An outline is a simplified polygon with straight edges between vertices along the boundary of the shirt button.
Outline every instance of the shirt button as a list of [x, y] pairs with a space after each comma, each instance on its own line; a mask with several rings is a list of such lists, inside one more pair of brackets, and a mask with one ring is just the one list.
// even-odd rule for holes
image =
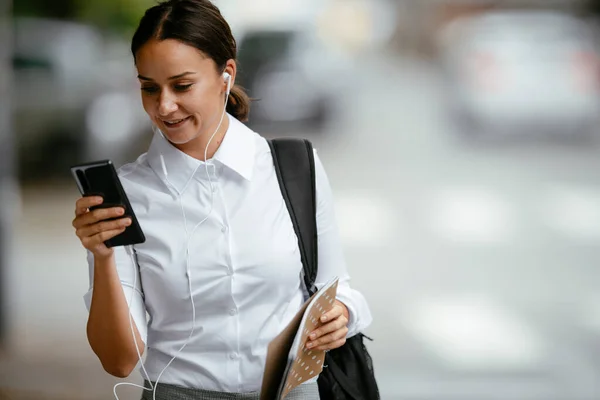
[[222, 227], [221, 231], [224, 233], [228, 232], [227, 231], [227, 227], [225, 226], [223, 227]]
[[231, 360], [236, 360], [238, 358], [238, 354], [236, 353], [231, 353], [229, 357], [230, 357]]
[[231, 316], [235, 316], [237, 312], [236, 309], [230, 309], [229, 311], [229, 315]]

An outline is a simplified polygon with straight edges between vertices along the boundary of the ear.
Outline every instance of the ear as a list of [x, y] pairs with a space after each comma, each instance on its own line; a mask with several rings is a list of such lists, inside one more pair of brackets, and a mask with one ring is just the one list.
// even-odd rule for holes
[[230, 92], [231, 86], [231, 77], [229, 73], [227, 72], [223, 72], [223, 78], [226, 83], [227, 83], [226, 94], [228, 96]]
[[226, 91], [229, 84], [230, 89], [234, 88], [236, 74], [237, 70], [237, 66], [235, 60], [231, 59], [227, 61], [225, 68], [223, 72], [225, 75], [225, 73], [229, 74], [229, 83], [225, 78], [224, 81], [224, 88], [223, 86], [224, 91]]

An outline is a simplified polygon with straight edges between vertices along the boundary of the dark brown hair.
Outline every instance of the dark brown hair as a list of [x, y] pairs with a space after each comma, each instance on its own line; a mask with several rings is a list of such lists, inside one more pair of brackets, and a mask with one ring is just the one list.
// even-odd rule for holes
[[[224, 71], [227, 61], [231, 59], [236, 60], [237, 50], [237, 45], [230, 28], [217, 7], [208, 0], [168, 0], [159, 3], [146, 11], [139, 24], [132, 38], [131, 49], [134, 59], [138, 50], [147, 42], [152, 39], [162, 40], [169, 39], [174, 39], [196, 48], [216, 63], [219, 74]], [[241, 121], [247, 121], [250, 107], [250, 100], [244, 89], [235, 84], [231, 89], [226, 111]]]

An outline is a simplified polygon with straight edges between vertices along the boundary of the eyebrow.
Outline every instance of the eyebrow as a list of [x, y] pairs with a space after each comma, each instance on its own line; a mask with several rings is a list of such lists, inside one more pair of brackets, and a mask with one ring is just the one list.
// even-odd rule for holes
[[[182, 73], [168, 78], [168, 80], [173, 80], [181, 78], [186, 76], [195, 74], [195, 72], [191, 72], [187, 71], [189, 72], [184, 72]], [[138, 75], [138, 79], [146, 81], [152, 81], [152, 79], [147, 77], [141, 76], [143, 75]]]

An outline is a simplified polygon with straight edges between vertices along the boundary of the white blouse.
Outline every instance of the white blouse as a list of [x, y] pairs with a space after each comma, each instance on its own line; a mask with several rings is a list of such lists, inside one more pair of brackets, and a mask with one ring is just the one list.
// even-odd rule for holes
[[[268, 142], [233, 117], [229, 115], [229, 129], [213, 158], [204, 163], [183, 153], [157, 133], [154, 137], [148, 152], [119, 170], [120, 178], [146, 237], [145, 243], [134, 246], [135, 259], [122, 247], [115, 248], [116, 265], [130, 309], [134, 321], [147, 347], [144, 366], [153, 382], [184, 343], [189, 342], [162, 375], [159, 382], [202, 389], [229, 392], [249, 392], [260, 390], [268, 343], [289, 323], [304, 301], [306, 293], [302, 277], [302, 267], [296, 234], [278, 184]], [[318, 265], [317, 288], [335, 276], [339, 277], [338, 299], [347, 306], [350, 316], [348, 338], [365, 329], [372, 321], [371, 313], [363, 296], [351, 288], [335, 220], [331, 189], [321, 162], [315, 152], [317, 197]], [[89, 310], [93, 286], [93, 255], [88, 252], [90, 287], [84, 298]], [[195, 307], [194, 333], [189, 341], [193, 312], [191, 298]], [[185, 256], [190, 233], [189, 258]], [[206, 171], [208, 165], [212, 188]]]

